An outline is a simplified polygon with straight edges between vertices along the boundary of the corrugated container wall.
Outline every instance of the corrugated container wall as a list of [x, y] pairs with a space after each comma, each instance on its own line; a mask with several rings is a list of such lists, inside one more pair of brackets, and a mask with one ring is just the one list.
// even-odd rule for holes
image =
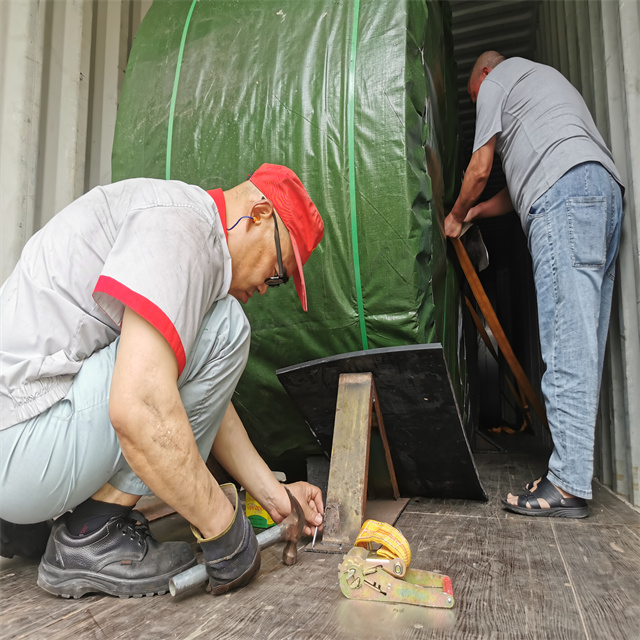
[[[61, 208], [88, 189], [111, 180], [110, 158], [118, 99], [132, 38], [152, 0], [4, 0], [0, 5], [1, 96], [0, 103], [0, 188], [1, 252], [0, 277], [3, 282], [13, 267], [26, 240]], [[544, 0], [540, 3], [536, 58], [559, 69], [581, 91], [611, 149], [626, 185], [624, 229], [600, 411], [597, 468], [602, 482], [640, 506], [640, 335], [639, 330], [640, 280], [638, 198], [640, 187], [640, 133], [638, 125], [640, 75], [640, 4], [635, 0]], [[487, 37], [487, 48], [501, 45]]]
[[640, 4], [636, 1], [600, 0], [580, 1], [543, 1], [540, 6], [537, 39], [537, 59], [560, 70], [582, 94], [603, 136], [609, 145], [626, 188], [624, 203], [625, 215], [601, 396], [596, 458], [596, 471], [601, 481], [636, 505], [640, 505], [640, 332], [639, 328], [640, 290], [639, 230], [638, 219], [640, 192]]
[[152, 0], [1, 0], [0, 5], [0, 51], [1, 59], [0, 138], [2, 142], [0, 156], [0, 281], [4, 281], [12, 270], [26, 241], [58, 211], [93, 186], [111, 182], [111, 152], [118, 100], [133, 37]]

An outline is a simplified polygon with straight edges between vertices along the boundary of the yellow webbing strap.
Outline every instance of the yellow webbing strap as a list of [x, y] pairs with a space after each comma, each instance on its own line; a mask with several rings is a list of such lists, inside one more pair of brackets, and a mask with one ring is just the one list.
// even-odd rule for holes
[[389, 559], [398, 558], [402, 559], [408, 569], [411, 559], [411, 550], [408, 542], [401, 532], [389, 524], [369, 519], [365, 521], [355, 542], [355, 546], [362, 547], [371, 550], [373, 543], [383, 545], [377, 551], [378, 555]]

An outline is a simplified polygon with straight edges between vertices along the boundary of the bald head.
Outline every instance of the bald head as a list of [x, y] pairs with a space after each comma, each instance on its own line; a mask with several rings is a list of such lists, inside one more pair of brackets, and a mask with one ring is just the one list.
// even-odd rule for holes
[[467, 89], [472, 101], [475, 103], [480, 86], [485, 77], [499, 64], [504, 60], [504, 56], [496, 51], [486, 51], [479, 56], [475, 63], [470, 77], [468, 82]]

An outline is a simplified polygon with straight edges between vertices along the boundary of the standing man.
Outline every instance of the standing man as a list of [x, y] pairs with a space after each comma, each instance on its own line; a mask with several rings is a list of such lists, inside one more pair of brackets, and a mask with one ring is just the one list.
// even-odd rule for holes
[[[213, 594], [245, 585], [260, 568], [260, 553], [253, 530], [239, 505], [235, 485], [218, 485], [204, 463], [209, 453], [280, 523], [291, 511], [291, 500], [252, 445], [230, 400], [248, 358], [250, 327], [239, 303], [292, 279], [305, 311], [307, 306], [303, 265], [324, 234], [322, 219], [296, 174], [284, 166], [264, 164], [245, 182], [227, 191], [208, 191], [176, 181], [133, 179], [94, 189], [64, 209], [28, 241], [17, 266], [0, 291], [2, 332], [0, 342], [0, 462], [3, 541], [11, 548], [11, 537], [22, 525], [56, 518], [38, 573], [38, 584], [50, 593], [73, 598], [94, 591], [123, 597], [167, 592], [169, 578], [196, 563], [188, 542], [155, 542], [142, 516], [131, 510], [141, 495], [153, 492], [188, 520], [203, 552]], [[303, 482], [287, 486], [306, 512], [306, 534], [323, 521], [320, 489]]]
[[[515, 209], [519, 214], [531, 253], [537, 297], [542, 355], [546, 368], [541, 384], [554, 445], [547, 475], [529, 484], [520, 496], [509, 494], [503, 502], [508, 510], [524, 515], [583, 518], [589, 514], [586, 500], [592, 497], [594, 433], [622, 217], [623, 188], [612, 158], [579, 92], [555, 69], [520, 58], [504, 59], [498, 52], [488, 50], [477, 59], [469, 80], [468, 92], [477, 109], [476, 130], [472, 157], [466, 172], [459, 197], [444, 222], [447, 237], [458, 238], [463, 222], [505, 214]], [[494, 151], [500, 154], [508, 186], [492, 198], [473, 207], [486, 185], [492, 167]]]

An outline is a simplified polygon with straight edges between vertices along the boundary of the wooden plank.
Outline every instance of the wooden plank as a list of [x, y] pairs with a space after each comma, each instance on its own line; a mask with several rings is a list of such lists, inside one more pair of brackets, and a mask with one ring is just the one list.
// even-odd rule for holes
[[[413, 498], [406, 507], [407, 512], [432, 513], [442, 515], [471, 515], [481, 517], [498, 517], [518, 520], [523, 517], [504, 510], [501, 501], [509, 492], [518, 494], [526, 483], [540, 476], [546, 469], [546, 456], [542, 454], [476, 454], [476, 462], [490, 500], [482, 505], [470, 501], [443, 499]], [[594, 479], [593, 486], [593, 498], [590, 502], [590, 517], [584, 521], [591, 525], [602, 524], [608, 525], [615, 524], [640, 525], [640, 514], [629, 507]], [[568, 520], [563, 522], [570, 526], [580, 525], [580, 521]]]
[[364, 516], [369, 460], [369, 448], [371, 433], [371, 418], [373, 398], [373, 378], [371, 373], [341, 374], [339, 382], [328, 489], [323, 542], [328, 544], [343, 545], [353, 544], [360, 530]]
[[636, 539], [636, 544], [640, 544], [640, 525], [632, 526], [626, 525], [625, 530], [626, 534], [632, 539]]
[[640, 525], [640, 513], [632, 509], [619, 499], [615, 497], [612, 493], [598, 482], [594, 479], [593, 486], [593, 500], [590, 501], [590, 516], [588, 520], [591, 524], [615, 524]]
[[640, 638], [640, 548], [636, 540], [629, 536], [627, 527], [615, 525], [583, 526], [577, 536], [573, 528], [561, 526], [551, 522], [562, 559], [566, 566], [569, 579], [585, 630], [585, 638]]
[[485, 453], [475, 455], [475, 460], [489, 499], [486, 503], [476, 503], [471, 501], [450, 499], [439, 499], [418, 497], [411, 500], [407, 507], [408, 512], [436, 513], [442, 515], [471, 515], [479, 517], [506, 517], [506, 513], [502, 507], [500, 499], [506, 496], [508, 492], [515, 492], [520, 490], [524, 484], [539, 476], [546, 467], [546, 455], [533, 451], [528, 455]]
[[491, 329], [506, 360], [518, 383], [519, 388], [523, 391], [540, 420], [548, 430], [548, 425], [545, 408], [532, 387], [530, 382], [515, 355], [493, 308], [490, 303], [485, 291], [462, 243], [459, 238], [452, 238], [451, 241], [455, 249], [458, 259], [477, 302], [488, 325]]
[[373, 426], [377, 429], [382, 445], [384, 457], [389, 478], [391, 496], [397, 501], [400, 496], [397, 480], [388, 442], [384, 425], [383, 417], [375, 385], [372, 378], [373, 406], [374, 411], [371, 417]]
[[367, 501], [364, 519], [372, 519], [394, 525], [409, 502], [409, 498], [401, 498], [397, 500], [384, 500], [380, 499]]
[[[169, 596], [124, 600], [103, 596], [89, 596], [76, 601], [51, 597], [36, 586], [37, 561], [10, 560], [0, 568], [0, 636], [5, 640], [88, 638], [117, 640], [202, 639], [313, 640], [432, 640], [467, 640], [512, 638], [538, 640], [619, 638], [638, 639], [640, 627], [640, 515], [596, 483], [591, 517], [580, 521], [549, 520], [506, 515], [498, 503], [503, 493], [533, 478], [545, 461], [545, 455], [482, 454], [477, 464], [491, 502], [451, 500], [411, 501], [396, 524], [411, 543], [414, 568], [441, 571], [451, 576], [456, 604], [452, 611], [346, 600], [340, 591], [337, 578], [341, 555], [300, 553], [298, 565], [287, 567], [280, 562], [282, 544], [263, 551], [260, 575], [247, 587], [216, 599], [202, 590], [178, 600]], [[187, 523], [176, 514], [153, 522], [152, 529], [160, 539], [184, 539], [193, 542]]]
[[2, 596], [1, 604], [0, 627], [3, 639], [16, 638], [49, 638], [48, 628], [61, 622], [65, 625], [71, 625], [69, 621], [77, 615], [83, 616], [85, 611], [89, 609], [98, 601], [106, 596], [89, 596], [79, 601], [64, 600], [48, 594], [36, 586], [38, 561], [21, 560], [20, 564], [16, 563], [0, 572], [0, 592]]
[[555, 542], [555, 537], [548, 520], [541, 524], [535, 520], [522, 518], [518, 521], [492, 518], [422, 515], [412, 514], [405, 511], [397, 524], [412, 546], [412, 567], [440, 571], [450, 576], [456, 601], [456, 618], [446, 633], [433, 633], [433, 638], [583, 638], [580, 615], [571, 591], [566, 587], [567, 575]]
[[134, 508], [141, 512], [146, 517], [149, 522], [176, 513], [175, 509], [166, 504], [166, 503], [152, 494], [146, 496], [142, 496]]
[[[47, 638], [47, 640], [69, 640], [69, 638], [80, 638], [90, 640], [111, 640], [106, 634], [94, 617], [92, 612], [93, 606], [85, 608], [80, 608], [67, 617], [62, 618], [53, 623], [46, 626], [39, 630], [40, 637]], [[121, 615], [116, 599], [112, 598], [107, 598], [99, 607], [109, 609], [111, 616], [117, 616]]]

